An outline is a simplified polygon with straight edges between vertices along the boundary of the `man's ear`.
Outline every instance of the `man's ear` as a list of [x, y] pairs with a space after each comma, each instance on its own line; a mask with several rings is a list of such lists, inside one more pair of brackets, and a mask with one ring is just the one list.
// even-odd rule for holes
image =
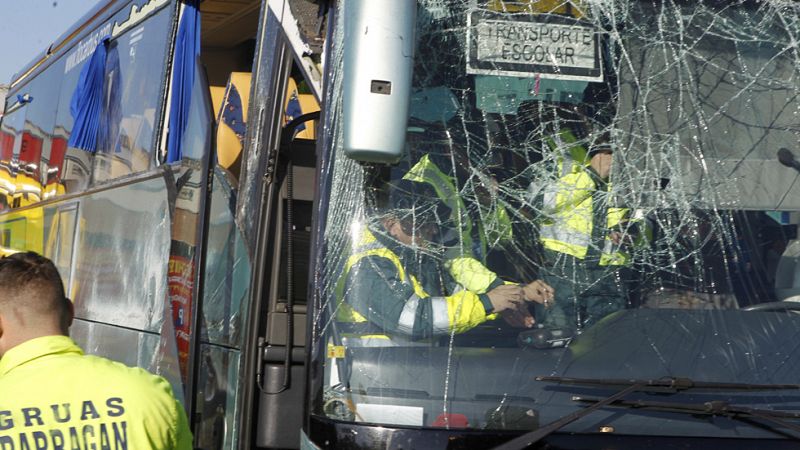
[[4, 320], [4, 316], [0, 312], [0, 357], [1, 359], [5, 352], [5, 341], [4, 337], [5, 333], [5, 328], [6, 324]]
[[74, 305], [72, 301], [71, 300], [67, 300], [68, 308], [68, 316], [67, 325], [68, 327], [72, 325], [74, 317]]
[[61, 322], [62, 331], [65, 335], [69, 335], [69, 329], [73, 322], [74, 316], [74, 305], [72, 301], [68, 299], [65, 299], [65, 310], [64, 315]]

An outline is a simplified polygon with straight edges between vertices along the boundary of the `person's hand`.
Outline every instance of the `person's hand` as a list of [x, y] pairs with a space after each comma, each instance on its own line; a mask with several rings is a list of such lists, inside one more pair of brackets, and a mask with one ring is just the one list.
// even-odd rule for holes
[[633, 245], [633, 240], [631, 234], [624, 233], [617, 231], [611, 231], [609, 234], [609, 238], [615, 245], [619, 245], [623, 244], [628, 245]]
[[512, 309], [506, 310], [500, 313], [503, 318], [510, 326], [518, 328], [531, 328], [535, 323], [534, 318], [526, 308], [522, 308], [520, 309]]
[[487, 295], [493, 307], [493, 312], [502, 312], [511, 309], [519, 309], [519, 305], [523, 303], [524, 297], [523, 289], [521, 286], [514, 284], [505, 284], [497, 287], [488, 292]]
[[547, 308], [554, 301], [554, 289], [542, 280], [536, 280], [523, 287], [524, 299], [527, 301], [533, 301], [542, 304]]

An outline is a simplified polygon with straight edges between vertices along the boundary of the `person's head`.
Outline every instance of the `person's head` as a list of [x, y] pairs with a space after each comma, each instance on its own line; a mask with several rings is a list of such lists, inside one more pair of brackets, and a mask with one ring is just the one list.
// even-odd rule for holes
[[613, 150], [608, 137], [608, 133], [602, 133], [592, 142], [588, 154], [590, 165], [602, 179], [606, 179], [609, 177], [613, 160]]
[[401, 180], [387, 184], [388, 193], [388, 203], [381, 215], [382, 223], [388, 234], [401, 243], [408, 246], [424, 247], [431, 243], [436, 242], [442, 225], [449, 220], [450, 211], [437, 196], [433, 188], [427, 183]]
[[23, 252], [0, 258], [0, 358], [8, 350], [28, 340], [49, 335], [66, 335], [73, 318], [73, 305], [66, 297], [60, 276], [52, 261], [33, 252]]

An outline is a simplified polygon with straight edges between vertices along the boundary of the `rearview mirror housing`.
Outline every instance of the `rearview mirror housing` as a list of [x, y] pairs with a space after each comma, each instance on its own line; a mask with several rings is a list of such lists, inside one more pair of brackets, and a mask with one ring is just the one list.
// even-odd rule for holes
[[345, 152], [350, 158], [363, 162], [394, 163], [402, 157], [405, 145], [414, 58], [416, 16], [417, 0], [347, 0], [344, 9], [346, 13], [344, 19], [343, 116], [343, 144]]

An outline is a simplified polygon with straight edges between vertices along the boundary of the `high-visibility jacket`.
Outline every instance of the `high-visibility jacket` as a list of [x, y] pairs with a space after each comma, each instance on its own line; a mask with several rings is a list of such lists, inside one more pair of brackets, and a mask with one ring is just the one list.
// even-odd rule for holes
[[395, 340], [406, 342], [466, 331], [497, 316], [491, 312], [492, 306], [485, 292], [503, 283], [495, 274], [473, 259], [463, 259], [450, 266], [450, 272], [459, 288], [449, 296], [439, 292], [428, 292], [415, 274], [410, 273], [398, 254], [383, 243], [370, 230], [363, 228], [354, 244], [354, 250], [345, 263], [344, 269], [336, 288], [336, 322], [356, 326], [342, 327], [346, 337], [372, 341], [379, 340]]
[[453, 178], [442, 171], [426, 154], [404, 175], [403, 179], [423, 183], [427, 183], [433, 187], [437, 196], [451, 211], [450, 221], [459, 235], [459, 248], [456, 253], [460, 256], [465, 255], [484, 261], [488, 251], [487, 240], [492, 242], [509, 241], [513, 238], [511, 219], [507, 210], [501, 203], [496, 203], [489, 209], [479, 208], [481, 220], [474, 223], [469, 213]]
[[[628, 223], [629, 210], [625, 208], [610, 207], [610, 183], [600, 183], [589, 167], [590, 160], [587, 150], [569, 129], [562, 129], [555, 135], [545, 140], [552, 151], [560, 153], [557, 170], [560, 176], [557, 182], [544, 188], [543, 211], [544, 218], [540, 231], [540, 239], [545, 249], [573, 256], [579, 259], [585, 259], [592, 248], [599, 256], [599, 266], [626, 265], [630, 262], [630, 255], [619, 245], [614, 243], [609, 235], [611, 230], [626, 231], [623, 227]], [[598, 207], [603, 209], [596, 211]]]
[[8, 350], [0, 361], [0, 450], [38, 449], [131, 449], [192, 449], [192, 438], [183, 408], [174, 397], [168, 381], [138, 368], [131, 368], [104, 358], [86, 355], [68, 336], [46, 336], [30, 340]]

